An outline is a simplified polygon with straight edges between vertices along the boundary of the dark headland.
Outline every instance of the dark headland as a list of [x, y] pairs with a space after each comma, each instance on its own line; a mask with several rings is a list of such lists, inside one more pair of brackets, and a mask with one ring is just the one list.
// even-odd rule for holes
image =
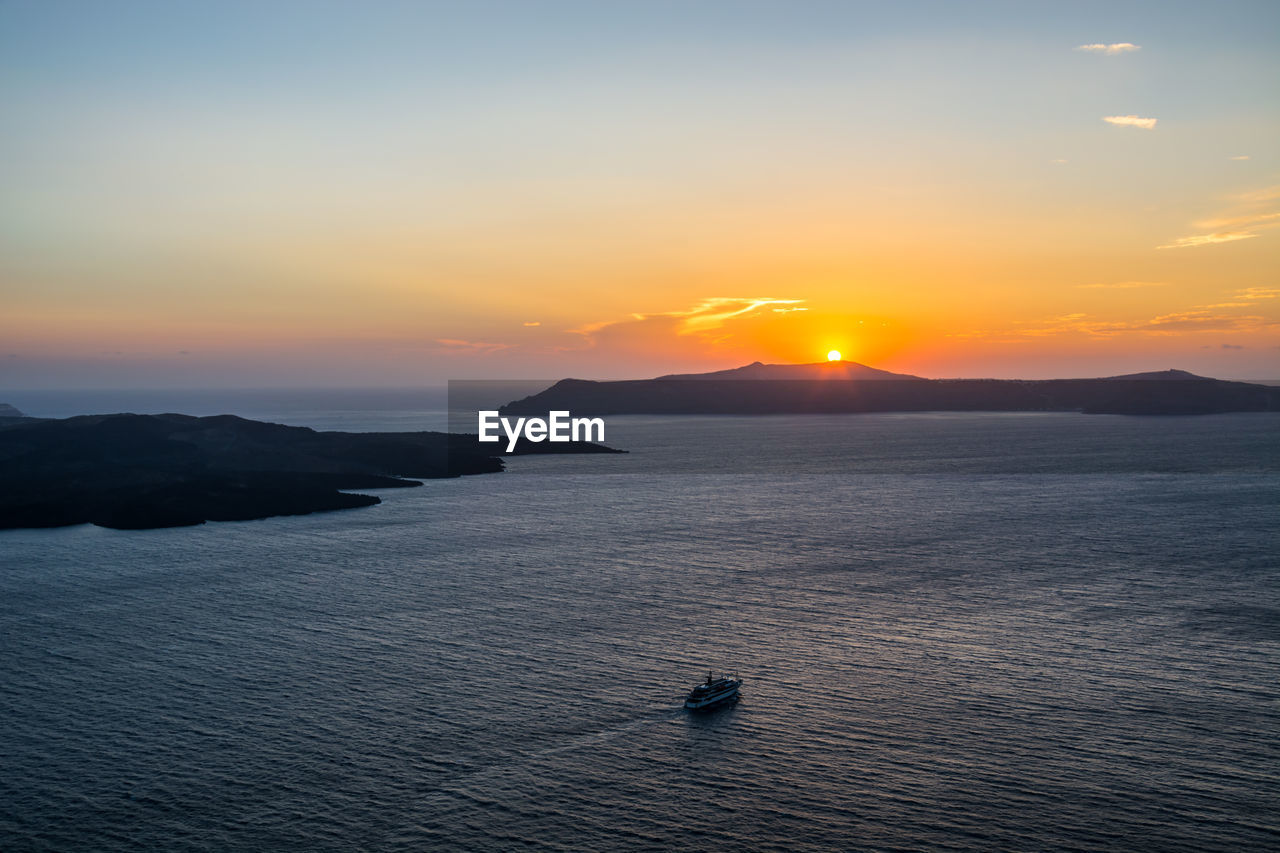
[[1177, 370], [1088, 379], [1033, 380], [929, 379], [883, 371], [848, 361], [798, 365], [766, 365], [759, 362], [736, 369], [703, 374], [669, 375], [647, 380], [613, 381], [562, 380], [541, 393], [505, 405], [502, 415], [530, 415], [565, 409], [577, 416], [642, 414], [812, 414], [932, 411], [1075, 411], [1089, 414], [1182, 415], [1239, 412], [1280, 411], [1280, 388], [1208, 378]]
[[[49, 527], [89, 523], [112, 528], [137, 529], [201, 524], [205, 521], [246, 520], [368, 506], [379, 503], [379, 497], [340, 490], [419, 486], [423, 480], [503, 471], [500, 450], [478, 444], [475, 436], [435, 432], [383, 433], [321, 432], [225, 415], [212, 417], [121, 414], [84, 416], [55, 420], [20, 417], [0, 419], [0, 528]], [[582, 443], [521, 445], [514, 453], [561, 452], [618, 452], [599, 445]]]

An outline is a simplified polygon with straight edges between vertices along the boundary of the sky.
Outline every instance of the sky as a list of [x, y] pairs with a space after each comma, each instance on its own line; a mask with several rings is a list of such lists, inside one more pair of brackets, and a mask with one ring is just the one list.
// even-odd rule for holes
[[829, 350], [880, 368], [933, 377], [1057, 378], [1179, 368], [1222, 378], [1280, 379], [1280, 4], [1269, 2], [660, 2], [181, 2], [0, 0], [0, 389], [415, 386], [478, 378], [633, 378], [768, 362], [819, 362]]

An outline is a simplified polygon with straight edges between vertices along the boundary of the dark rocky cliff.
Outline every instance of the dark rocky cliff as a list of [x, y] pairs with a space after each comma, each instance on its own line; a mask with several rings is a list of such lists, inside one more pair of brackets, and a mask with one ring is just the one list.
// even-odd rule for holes
[[[429, 432], [405, 433], [357, 433], [323, 432], [249, 420], [227, 415], [201, 418], [177, 414], [155, 415], [116, 414], [73, 417], [61, 420], [19, 419], [0, 425], [0, 528], [61, 526], [89, 522], [113, 528], [149, 528], [198, 524], [208, 520], [243, 520], [367, 506], [379, 503], [379, 498], [340, 490], [418, 486], [420, 479], [500, 472], [504, 464], [493, 449], [479, 445], [474, 436]], [[577, 452], [610, 452], [599, 445], [578, 444]], [[539, 452], [533, 444], [522, 451]]]

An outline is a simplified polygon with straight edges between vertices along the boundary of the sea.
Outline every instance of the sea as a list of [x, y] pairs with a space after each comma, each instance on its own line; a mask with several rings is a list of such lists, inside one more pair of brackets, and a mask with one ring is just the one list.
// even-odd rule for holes
[[[1062, 413], [924, 413], [821, 416], [606, 418], [606, 442], [627, 455], [511, 457], [506, 471], [380, 491], [381, 505], [356, 510], [164, 530], [118, 531], [89, 526], [0, 532], [0, 851], [672, 851], [1234, 851], [1280, 849], [1280, 414], [1140, 418]], [[310, 393], [107, 400], [113, 410], [225, 411], [324, 429], [434, 429], [445, 417], [438, 396]], [[740, 701], [712, 713], [686, 713], [682, 696], [712, 668], [744, 678]], [[49, 396], [9, 400], [34, 415], [64, 416], [95, 401]]]

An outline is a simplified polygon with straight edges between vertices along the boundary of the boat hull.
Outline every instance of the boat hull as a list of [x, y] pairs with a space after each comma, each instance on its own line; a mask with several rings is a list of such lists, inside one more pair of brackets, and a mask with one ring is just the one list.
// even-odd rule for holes
[[684, 706], [687, 710], [695, 711], [708, 710], [736, 701], [739, 697], [740, 681], [729, 687], [702, 695], [690, 695], [686, 700]]

